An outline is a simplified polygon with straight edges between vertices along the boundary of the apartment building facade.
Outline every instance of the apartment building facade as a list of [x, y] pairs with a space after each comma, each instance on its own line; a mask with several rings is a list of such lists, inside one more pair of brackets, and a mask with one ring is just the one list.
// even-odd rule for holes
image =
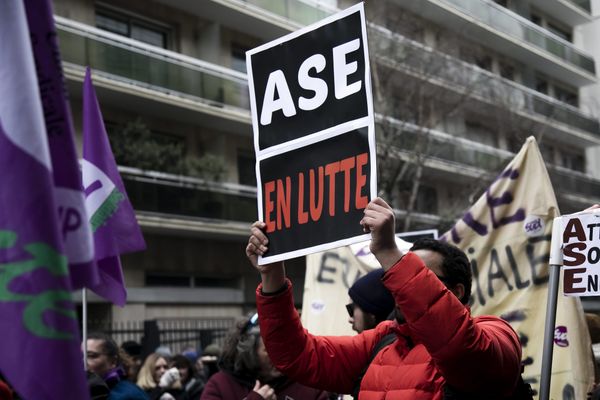
[[[55, 0], [54, 5], [63, 61], [76, 127], [81, 125], [81, 85], [86, 64], [91, 67], [105, 121], [121, 166], [122, 175], [147, 241], [148, 250], [122, 259], [130, 298], [123, 310], [92, 298], [90, 315], [115, 321], [180, 318], [235, 317], [251, 308], [258, 278], [245, 259], [243, 251], [250, 223], [256, 218], [256, 193], [252, 134], [244, 51], [318, 20], [354, 3], [347, 0], [150, 0]], [[596, 62], [586, 42], [587, 29], [594, 22], [590, 1], [568, 0], [382, 0], [366, 2], [378, 141], [380, 145], [380, 186], [399, 214], [399, 229], [446, 228], [471, 203], [520, 147], [527, 135], [538, 138], [563, 213], [575, 211], [600, 200], [600, 172], [594, 155], [600, 145], [599, 99], [592, 89], [597, 82]], [[304, 276], [304, 259], [290, 261], [288, 271], [295, 283], [296, 299], [300, 302]]]

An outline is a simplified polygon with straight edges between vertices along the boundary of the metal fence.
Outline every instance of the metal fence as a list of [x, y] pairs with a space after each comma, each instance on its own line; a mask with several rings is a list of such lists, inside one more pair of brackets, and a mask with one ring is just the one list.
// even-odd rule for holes
[[201, 319], [164, 319], [110, 322], [104, 321], [89, 321], [88, 326], [90, 330], [102, 331], [110, 335], [119, 345], [127, 341], [134, 341], [146, 348], [146, 352], [151, 352], [158, 346], [167, 346], [173, 354], [177, 354], [188, 348], [203, 349], [210, 344], [216, 344], [222, 347], [227, 334], [235, 322], [235, 318], [203, 318]]

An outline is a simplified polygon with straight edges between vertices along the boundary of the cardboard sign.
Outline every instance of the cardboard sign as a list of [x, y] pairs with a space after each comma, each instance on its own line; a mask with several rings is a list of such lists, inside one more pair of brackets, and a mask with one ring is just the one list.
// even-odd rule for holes
[[266, 231], [270, 241], [268, 254], [258, 260], [260, 264], [282, 260], [366, 240], [370, 237], [364, 234], [359, 223], [366, 205], [376, 194], [376, 156], [373, 112], [364, 9], [361, 3], [317, 23], [247, 52], [247, 62], [256, 159], [258, 216], [267, 224]]
[[562, 225], [562, 244], [564, 277], [563, 284], [563, 291], [566, 296], [600, 296], [600, 213], [583, 213], [566, 216], [561, 219]]

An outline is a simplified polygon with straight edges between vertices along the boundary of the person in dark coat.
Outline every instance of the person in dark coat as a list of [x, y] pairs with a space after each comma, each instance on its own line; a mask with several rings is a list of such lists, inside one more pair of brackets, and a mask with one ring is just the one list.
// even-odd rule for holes
[[281, 372], [274, 368], [266, 352], [260, 333], [256, 313], [252, 318], [241, 320], [230, 334], [225, 345], [219, 364], [221, 370], [212, 376], [207, 383], [202, 393], [201, 400], [297, 400], [328, 400], [329, 393], [305, 386], [288, 379]]
[[199, 399], [205, 384], [203, 380], [196, 377], [193, 365], [189, 358], [179, 354], [174, 356], [171, 362], [171, 365], [179, 370], [182, 388], [187, 394], [188, 398], [192, 400], [197, 400]]
[[127, 374], [126, 372], [131, 361], [125, 352], [119, 348], [111, 337], [102, 333], [97, 332], [88, 334], [86, 347], [87, 361], [87, 370], [96, 374], [102, 378], [110, 390], [108, 400], [148, 400], [147, 396], [141, 389], [131, 382], [127, 380]]

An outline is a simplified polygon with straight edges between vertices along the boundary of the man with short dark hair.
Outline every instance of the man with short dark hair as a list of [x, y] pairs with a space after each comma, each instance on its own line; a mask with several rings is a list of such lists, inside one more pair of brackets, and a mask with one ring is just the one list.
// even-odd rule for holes
[[[507, 322], [493, 316], [472, 317], [466, 305], [470, 291], [469, 264], [465, 254], [448, 244], [431, 243], [431, 248], [419, 248], [420, 244], [404, 255], [398, 248], [395, 241], [395, 218], [392, 208], [379, 197], [369, 203], [360, 222], [365, 231], [371, 232], [372, 238], [370, 248], [385, 272], [382, 281], [394, 297], [400, 319], [407, 322], [383, 321], [376, 328], [351, 337], [336, 337], [314, 336], [303, 329], [292, 298], [291, 282], [286, 278], [283, 262], [258, 266], [256, 257], [268, 251], [268, 240], [263, 231], [265, 223], [255, 222], [245, 253], [261, 275], [262, 281], [257, 290], [257, 303], [262, 336], [269, 355], [277, 368], [293, 379], [307, 385], [340, 393], [350, 393], [363, 370], [368, 367], [361, 382], [358, 396], [360, 400], [383, 399], [426, 399], [439, 400], [449, 393], [456, 398], [501, 399], [512, 398], [520, 380], [521, 347], [517, 335]], [[382, 339], [389, 334], [395, 334], [395, 342], [380, 350], [371, 360], [372, 354]]]

